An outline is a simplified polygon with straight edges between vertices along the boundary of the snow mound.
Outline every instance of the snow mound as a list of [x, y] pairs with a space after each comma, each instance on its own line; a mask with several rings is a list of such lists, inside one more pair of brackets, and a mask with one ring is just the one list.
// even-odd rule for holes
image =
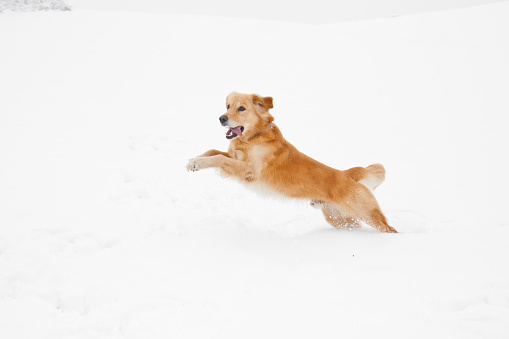
[[0, 3], [0, 12], [5, 11], [34, 12], [32, 11], [44, 11], [55, 10], [66, 11], [70, 10], [63, 0], [2, 0]]

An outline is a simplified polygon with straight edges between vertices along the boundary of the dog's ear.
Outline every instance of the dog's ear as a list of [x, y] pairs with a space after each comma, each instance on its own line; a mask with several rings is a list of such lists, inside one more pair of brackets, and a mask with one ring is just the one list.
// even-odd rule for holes
[[268, 110], [274, 107], [273, 104], [273, 98], [271, 97], [262, 97], [258, 95], [254, 94], [253, 97], [253, 103], [256, 105], [258, 105]]
[[273, 98], [271, 97], [264, 97], [262, 98], [263, 102], [268, 109], [270, 109], [274, 107], [273, 104]]

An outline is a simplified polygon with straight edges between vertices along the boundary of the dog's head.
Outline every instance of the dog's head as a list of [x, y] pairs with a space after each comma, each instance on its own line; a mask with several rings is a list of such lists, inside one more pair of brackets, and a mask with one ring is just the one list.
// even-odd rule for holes
[[221, 125], [228, 127], [226, 134], [226, 139], [233, 139], [239, 137], [247, 138], [267, 128], [274, 119], [268, 110], [273, 108], [272, 97], [262, 97], [256, 94], [244, 94], [231, 92], [226, 99], [226, 105], [227, 111], [219, 118]]

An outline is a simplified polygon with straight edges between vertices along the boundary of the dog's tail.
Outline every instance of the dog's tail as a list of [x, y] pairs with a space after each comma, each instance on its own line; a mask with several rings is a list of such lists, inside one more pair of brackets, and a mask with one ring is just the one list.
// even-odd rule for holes
[[384, 167], [380, 164], [372, 164], [365, 168], [359, 167], [352, 168], [346, 171], [348, 175], [358, 182], [364, 185], [373, 191], [385, 180], [385, 176], [386, 172]]

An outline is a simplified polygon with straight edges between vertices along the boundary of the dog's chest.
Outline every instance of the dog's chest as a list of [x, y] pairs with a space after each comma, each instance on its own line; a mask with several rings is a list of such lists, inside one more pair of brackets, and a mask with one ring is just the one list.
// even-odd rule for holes
[[248, 155], [248, 160], [251, 164], [253, 168], [258, 174], [262, 171], [266, 164], [266, 159], [269, 151], [267, 147], [259, 146], [253, 146], [249, 152]]
[[254, 178], [259, 178], [262, 171], [266, 165], [266, 160], [269, 150], [268, 148], [262, 145], [257, 145], [247, 148], [235, 148], [233, 151], [233, 157], [237, 160], [243, 161], [249, 164], [249, 169]]

